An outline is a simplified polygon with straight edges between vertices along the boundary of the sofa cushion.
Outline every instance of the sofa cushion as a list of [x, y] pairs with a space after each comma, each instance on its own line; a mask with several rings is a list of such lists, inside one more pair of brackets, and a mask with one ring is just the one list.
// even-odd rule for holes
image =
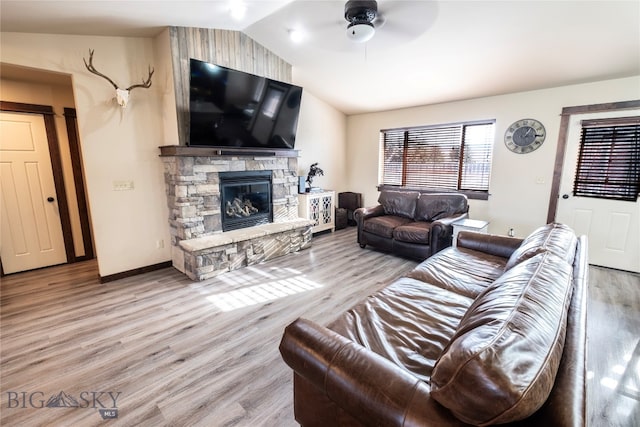
[[564, 346], [567, 313], [572, 291], [572, 266], [550, 252], [546, 252], [524, 261], [505, 273], [479, 295], [460, 322], [455, 335], [436, 363], [431, 378], [432, 396], [462, 421], [475, 425], [502, 424], [526, 418], [542, 406], [552, 389]]
[[409, 222], [403, 225], [396, 227], [393, 232], [393, 236], [394, 240], [410, 243], [429, 245], [430, 241], [429, 239], [431, 224], [431, 222]]
[[510, 256], [505, 267], [506, 271], [521, 262], [545, 251], [549, 251], [564, 259], [564, 260], [572, 264], [575, 254], [577, 242], [577, 237], [571, 228], [566, 225], [558, 223], [551, 223], [537, 229], [524, 239], [522, 243]]
[[404, 277], [398, 279], [340, 316], [327, 327], [402, 367], [424, 381], [428, 381], [435, 362], [455, 333], [457, 326], [474, 300], [437, 287], [427, 285], [423, 282], [413, 279]]
[[381, 191], [378, 201], [383, 207], [386, 215], [394, 215], [412, 219], [414, 218], [418, 197], [420, 193], [409, 191]]
[[363, 223], [363, 230], [376, 235], [387, 238], [392, 238], [393, 234], [395, 228], [411, 222], [411, 219], [403, 217], [391, 215], [384, 215], [375, 217], [369, 218]]
[[459, 247], [457, 248], [449, 247], [437, 253], [414, 268], [407, 276], [474, 299], [498, 278], [503, 274], [506, 260], [507, 259], [482, 252]]
[[414, 217], [416, 221], [434, 221], [467, 211], [467, 199], [465, 195], [453, 193], [422, 193], [417, 201], [416, 209]]

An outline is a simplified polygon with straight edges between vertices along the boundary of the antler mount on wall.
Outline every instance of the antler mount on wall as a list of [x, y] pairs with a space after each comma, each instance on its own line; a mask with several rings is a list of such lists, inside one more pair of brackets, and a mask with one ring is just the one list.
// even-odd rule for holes
[[88, 64], [83, 56], [83, 60], [87, 69], [92, 73], [102, 77], [112, 84], [116, 91], [116, 100], [119, 105], [124, 108], [126, 107], [129, 99], [130, 91], [135, 88], [149, 88], [152, 84], [151, 80], [154, 70], [149, 64], [149, 73], [147, 79], [140, 84], [135, 84], [123, 89], [119, 88], [117, 84], [112, 79], [98, 71], [93, 65], [93, 58], [94, 50], [89, 49], [90, 55]]

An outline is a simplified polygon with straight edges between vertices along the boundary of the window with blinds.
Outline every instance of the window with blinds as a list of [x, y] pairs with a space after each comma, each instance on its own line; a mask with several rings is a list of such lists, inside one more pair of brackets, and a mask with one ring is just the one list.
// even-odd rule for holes
[[488, 193], [494, 137], [494, 121], [487, 122], [382, 130], [380, 134], [380, 184], [413, 188], [441, 189]]
[[579, 153], [574, 184], [573, 194], [577, 196], [628, 201], [636, 201], [640, 190], [640, 117], [628, 117], [630, 118], [590, 120], [583, 121]]

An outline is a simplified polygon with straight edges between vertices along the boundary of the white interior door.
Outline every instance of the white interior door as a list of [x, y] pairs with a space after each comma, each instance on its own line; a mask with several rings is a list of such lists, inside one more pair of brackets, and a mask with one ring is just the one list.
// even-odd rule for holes
[[640, 110], [628, 110], [614, 112], [573, 115], [570, 121], [561, 182], [556, 220], [571, 226], [578, 235], [584, 234], [588, 236], [589, 254], [589, 263], [596, 265], [636, 272], [640, 272], [640, 202], [621, 201], [586, 197], [575, 197], [572, 193], [578, 158], [581, 132], [581, 121], [587, 119], [632, 116], [640, 116]]
[[40, 114], [0, 112], [0, 212], [1, 218], [0, 241], [0, 253], [4, 273], [13, 273], [67, 262], [61, 223], [44, 120]]

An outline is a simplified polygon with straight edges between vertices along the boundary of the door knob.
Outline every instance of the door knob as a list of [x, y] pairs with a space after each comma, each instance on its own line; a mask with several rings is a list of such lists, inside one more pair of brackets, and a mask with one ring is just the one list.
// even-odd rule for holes
[[564, 194], [563, 196], [562, 194], [562, 198], [566, 200], [567, 198], [568, 200], [569, 196], [568, 194]]
[[47, 201], [51, 203], [55, 201], [56, 200], [52, 197], [48, 197], [47, 200]]

